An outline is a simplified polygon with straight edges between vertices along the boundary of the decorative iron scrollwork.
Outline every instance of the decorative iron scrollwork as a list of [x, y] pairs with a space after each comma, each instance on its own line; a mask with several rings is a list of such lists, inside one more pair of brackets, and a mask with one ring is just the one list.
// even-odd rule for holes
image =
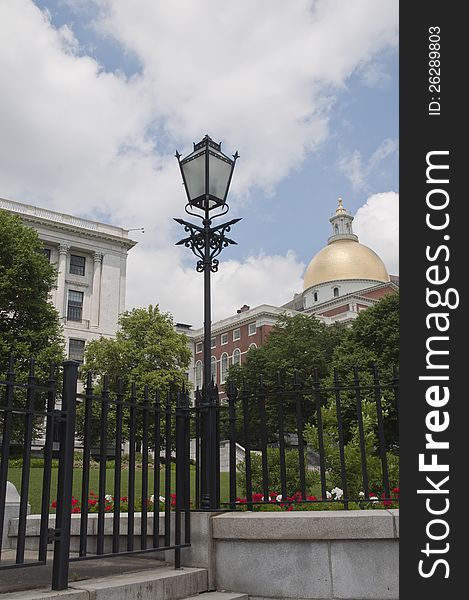
[[241, 219], [235, 219], [212, 228], [211, 225], [211, 219], [203, 219], [204, 227], [186, 221], [182, 219], [175, 219], [175, 221], [184, 226], [185, 231], [191, 235], [180, 240], [176, 245], [183, 245], [191, 249], [195, 256], [199, 259], [196, 264], [196, 272], [204, 272], [206, 265], [208, 265], [211, 272], [218, 272], [219, 261], [216, 257], [220, 254], [222, 250], [228, 246], [237, 243], [225, 235], [231, 230], [231, 226]]

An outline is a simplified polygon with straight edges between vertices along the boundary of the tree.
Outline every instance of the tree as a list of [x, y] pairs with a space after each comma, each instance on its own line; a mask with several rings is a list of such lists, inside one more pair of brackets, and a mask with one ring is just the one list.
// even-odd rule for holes
[[2, 366], [11, 350], [15, 353], [18, 360], [23, 361], [31, 356], [35, 357], [39, 366], [52, 360], [60, 361], [63, 357], [63, 345], [62, 332], [57, 311], [48, 300], [48, 294], [55, 286], [57, 271], [49, 262], [43, 252], [43, 245], [34, 229], [24, 226], [20, 218], [0, 209], [0, 349]]
[[[119, 320], [120, 327], [115, 339], [103, 338], [89, 342], [85, 350], [85, 360], [82, 371], [84, 383], [88, 371], [92, 372], [98, 388], [102, 386], [104, 374], [109, 375], [111, 397], [115, 397], [117, 379], [122, 377], [125, 399], [129, 398], [130, 387], [132, 382], [136, 384], [139, 403], [143, 397], [145, 385], [149, 387], [150, 401], [154, 403], [155, 391], [159, 391], [163, 402], [165, 402], [167, 392], [175, 392], [187, 385], [186, 371], [191, 355], [185, 335], [177, 333], [174, 329], [172, 317], [167, 313], [160, 312], [158, 305], [154, 307], [150, 305], [148, 309], [138, 308], [123, 313]], [[99, 420], [100, 408], [99, 403], [93, 402], [93, 440], [98, 439], [100, 426]], [[84, 404], [78, 407], [80, 435], [83, 435]], [[109, 432], [112, 436], [115, 414], [111, 403], [109, 418]], [[126, 424], [124, 424], [124, 436], [126, 433]]]
[[360, 313], [344, 337], [334, 350], [332, 358], [334, 365], [345, 371], [354, 365], [367, 366], [374, 364], [384, 373], [392, 373], [392, 366], [397, 366], [399, 361], [399, 293], [384, 296], [375, 305]]
[[[354, 371], [355, 366], [359, 367], [360, 382], [362, 386], [373, 386], [374, 380], [373, 364], [376, 368], [382, 385], [380, 390], [383, 404], [383, 408], [386, 414], [385, 427], [386, 440], [388, 447], [397, 449], [398, 443], [398, 423], [395, 391], [387, 386], [393, 382], [394, 370], [399, 364], [399, 294], [390, 294], [380, 299], [375, 305], [360, 313], [344, 337], [334, 350], [332, 358], [333, 364], [337, 368], [342, 383], [353, 385]], [[344, 419], [347, 436], [351, 431], [349, 424], [354, 422], [356, 413], [355, 409], [356, 405], [354, 394], [352, 390], [343, 401]], [[374, 392], [370, 391], [363, 397], [371, 400]], [[332, 385], [332, 375], [329, 375], [329, 381]]]
[[[24, 225], [20, 218], [0, 209], [0, 368], [4, 374], [7, 369], [9, 353], [14, 352], [16, 379], [20, 381], [27, 377], [29, 358], [35, 357], [37, 380], [43, 382], [48, 379], [50, 363], [60, 364], [64, 357], [63, 337], [58, 313], [48, 300], [48, 295], [56, 283], [56, 269], [50, 264], [43, 252], [43, 245], [35, 230]], [[22, 428], [21, 424], [22, 418], [15, 418], [15, 438], [20, 441]], [[25, 402], [20, 390], [16, 391], [16, 402]]]
[[[314, 369], [318, 369], [322, 375], [329, 372], [333, 352], [335, 347], [346, 333], [344, 327], [339, 325], [327, 326], [316, 318], [302, 314], [293, 316], [281, 315], [263, 346], [249, 350], [243, 365], [231, 367], [228, 374], [226, 390], [232, 381], [240, 391], [245, 386], [253, 393], [249, 403], [250, 417], [250, 435], [252, 447], [258, 447], [260, 442], [260, 418], [258, 400], [261, 391], [274, 391], [280, 375], [280, 382], [290, 389], [295, 379], [302, 383], [311, 379]], [[268, 442], [275, 442], [278, 429], [275, 393], [266, 395], [266, 409], [268, 436]], [[295, 418], [295, 405], [293, 401], [286, 404], [284, 412], [286, 433], [296, 431]], [[238, 440], [243, 444], [244, 438], [241, 410], [238, 410]], [[312, 404], [306, 397], [303, 403], [303, 417], [308, 417], [312, 411]], [[228, 435], [227, 424], [221, 434]], [[264, 376], [260, 387], [260, 375]]]
[[302, 314], [291, 316], [285, 314], [280, 316], [276, 324], [271, 331], [264, 345], [250, 350], [243, 365], [239, 367], [232, 367], [229, 372], [228, 381], [232, 380], [239, 386], [243, 380], [251, 387], [255, 387], [259, 382], [259, 375], [263, 375], [265, 385], [270, 386], [276, 385], [278, 372], [281, 372], [283, 379], [287, 381], [293, 378], [295, 371], [301, 379], [305, 379], [312, 374], [314, 368], [318, 368], [322, 374], [328, 373], [334, 349], [343, 338], [345, 331], [344, 327], [336, 324], [329, 327], [314, 317]]

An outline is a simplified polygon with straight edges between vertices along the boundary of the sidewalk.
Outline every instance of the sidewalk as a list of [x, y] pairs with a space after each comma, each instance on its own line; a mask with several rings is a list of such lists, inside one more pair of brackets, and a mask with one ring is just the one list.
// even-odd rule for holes
[[[90, 579], [94, 579], [116, 575], [122, 575], [130, 573], [136, 573], [157, 568], [163, 569], [174, 568], [161, 560], [163, 553], [147, 553], [130, 556], [119, 556], [108, 558], [95, 559], [70, 563], [69, 578], [69, 583]], [[49, 553], [47, 565], [2, 570], [0, 574], [0, 594], [43, 588], [50, 588], [52, 575], [52, 553]], [[6, 561], [10, 558], [14, 561], [16, 550], [4, 550], [1, 557]], [[25, 552], [25, 561], [37, 559], [37, 552]]]

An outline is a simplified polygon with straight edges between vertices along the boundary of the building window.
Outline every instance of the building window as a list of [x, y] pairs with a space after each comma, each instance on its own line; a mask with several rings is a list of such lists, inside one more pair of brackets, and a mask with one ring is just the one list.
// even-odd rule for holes
[[339, 289], [338, 287], [334, 287], [333, 290], [333, 295], [334, 297], [338, 297], [339, 295]]
[[220, 383], [224, 383], [225, 382], [228, 371], [228, 355], [227, 353], [223, 353], [221, 357], [221, 362], [220, 369], [221, 367]]
[[70, 257], [70, 273], [82, 276], [86, 275], [85, 274], [85, 257], [71, 254]]
[[84, 358], [85, 340], [75, 339], [70, 338], [69, 341], [69, 359], [77, 361], [83, 364]]
[[258, 346], [254, 343], [253, 343], [249, 345], [249, 350], [254, 349], [258, 348], [256, 347]]
[[313, 294], [313, 298], [314, 302], [317, 302], [318, 300], [318, 292], [314, 292]]
[[42, 251], [44, 255], [50, 264], [51, 256], [51, 249], [47, 248], [43, 248]]
[[235, 349], [233, 353], [233, 365], [240, 365], [241, 361], [241, 353], [239, 349]]
[[241, 336], [240, 335], [240, 328], [236, 328], [238, 329], [233, 330], [233, 341], [235, 341], [239, 340]]
[[196, 345], [196, 353], [201, 353], [203, 348], [203, 346], [202, 342], [197, 342]]
[[226, 333], [221, 335], [221, 345], [224, 345], [228, 343], [228, 334]]
[[256, 333], [256, 323], [250, 323], [248, 326], [248, 335], [255, 335]]
[[212, 356], [211, 359], [211, 377], [214, 383], [216, 383], [217, 373], [217, 361], [215, 356]]
[[214, 338], [211, 338], [211, 349], [216, 348], [216, 337], [212, 337]]
[[201, 388], [202, 386], [202, 362], [198, 361], [195, 366], [195, 382], [196, 388]]
[[83, 299], [84, 295], [83, 292], [69, 290], [68, 295], [67, 320], [72, 321], [81, 322], [82, 320]]

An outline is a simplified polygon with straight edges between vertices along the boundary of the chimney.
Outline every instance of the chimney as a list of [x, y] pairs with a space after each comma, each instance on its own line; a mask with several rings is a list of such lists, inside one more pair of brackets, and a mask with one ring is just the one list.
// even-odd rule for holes
[[241, 308], [237, 310], [237, 314], [239, 314], [250, 310], [250, 306], [244, 304]]

